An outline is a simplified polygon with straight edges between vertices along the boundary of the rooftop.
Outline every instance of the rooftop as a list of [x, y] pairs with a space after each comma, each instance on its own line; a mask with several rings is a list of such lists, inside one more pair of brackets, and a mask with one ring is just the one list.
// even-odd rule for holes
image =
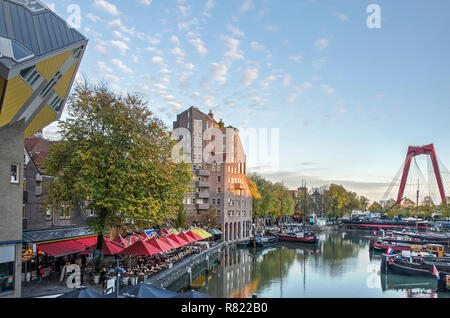
[[59, 17], [39, 0], [0, 0], [0, 63], [9, 69], [11, 69], [18, 65], [29, 61], [37, 57], [49, 54], [72, 45], [87, 40], [84, 36], [75, 29], [69, 26], [66, 21]]

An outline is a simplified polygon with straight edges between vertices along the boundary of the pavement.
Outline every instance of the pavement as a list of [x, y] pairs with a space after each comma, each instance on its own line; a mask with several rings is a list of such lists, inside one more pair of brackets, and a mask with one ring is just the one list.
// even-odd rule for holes
[[[37, 280], [29, 282], [22, 282], [21, 298], [30, 298], [51, 296], [64, 294], [73, 290], [67, 287], [65, 279], [63, 282], [58, 281], [60, 277], [59, 273], [54, 273], [48, 277], [44, 278], [39, 286]], [[97, 285], [91, 283], [85, 280], [82, 285], [90, 288], [103, 295], [103, 288], [101, 284]]]

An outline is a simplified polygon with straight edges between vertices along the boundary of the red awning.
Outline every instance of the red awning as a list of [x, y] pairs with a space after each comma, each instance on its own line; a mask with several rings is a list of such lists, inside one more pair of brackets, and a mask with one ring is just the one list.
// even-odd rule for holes
[[54, 257], [60, 257], [80, 253], [86, 250], [86, 246], [74, 240], [65, 241], [50, 243], [38, 244], [36, 249]]
[[117, 255], [121, 254], [124, 249], [124, 248], [114, 241], [112, 241], [108, 239], [104, 239], [103, 244], [103, 255]]
[[146, 242], [154, 246], [164, 252], [170, 250], [174, 248], [169, 244], [165, 242], [161, 239], [157, 239], [153, 238], [147, 241]]
[[205, 239], [203, 238], [191, 231], [190, 231], [186, 233], [186, 235], [192, 237], [195, 241], [199, 241]]
[[86, 246], [84, 247], [91, 248], [96, 247], [97, 243], [97, 236], [94, 236], [90, 237], [77, 239], [73, 240], [84, 245]]
[[116, 237], [113, 241], [125, 247], [127, 247], [127, 243], [121, 236], [117, 236], [119, 237]]
[[174, 235], [176, 234], [172, 234], [167, 237], [173, 241], [177, 242], [179, 245], [179, 247], [185, 246], [185, 245], [189, 244], [189, 241], [187, 241], [178, 236]]
[[121, 254], [128, 255], [144, 255], [148, 256], [156, 254], [161, 252], [163, 251], [157, 248], [153, 245], [141, 240], [139, 240], [130, 246], [124, 249], [121, 253]]
[[161, 238], [160, 240], [166, 243], [171, 246], [173, 247], [171, 248], [177, 248], [181, 246], [178, 242], [173, 240], [168, 237], [163, 237], [165, 238]]
[[193, 242], [198, 241], [192, 237], [193, 236], [188, 235], [185, 233], [180, 233], [180, 234], [176, 236], [178, 237], [190, 243], [191, 242]]

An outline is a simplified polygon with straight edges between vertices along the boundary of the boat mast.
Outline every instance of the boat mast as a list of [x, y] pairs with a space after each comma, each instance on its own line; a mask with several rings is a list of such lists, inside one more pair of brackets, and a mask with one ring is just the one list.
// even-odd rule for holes
[[283, 194], [284, 182], [282, 182], [281, 191], [281, 202], [280, 219], [280, 233], [283, 233], [282, 226], [283, 228]]
[[416, 221], [416, 230], [418, 234], [418, 226], [417, 219], [419, 212], [419, 184], [420, 180], [418, 178], [417, 198], [416, 196], [416, 217], [415, 215]]

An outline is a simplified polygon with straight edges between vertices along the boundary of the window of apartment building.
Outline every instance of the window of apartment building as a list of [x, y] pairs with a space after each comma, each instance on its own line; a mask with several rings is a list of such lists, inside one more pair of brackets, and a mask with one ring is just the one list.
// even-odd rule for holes
[[7, 246], [0, 246], [0, 294], [14, 291], [15, 282], [14, 281], [14, 275], [15, 253], [15, 245], [9, 245]]
[[48, 207], [46, 210], [46, 217], [47, 219], [51, 219], [52, 217], [52, 211], [53, 213], [52, 209], [53, 211], [52, 207]]
[[217, 216], [220, 216], [221, 212], [221, 211], [219, 208], [217, 211]]
[[213, 198], [212, 200], [212, 204], [215, 205], [216, 203], [216, 199]]
[[26, 205], [23, 205], [23, 219], [26, 219], [27, 218], [26, 211]]
[[221, 204], [221, 200], [219, 197], [217, 200], [217, 205], [220, 205]]
[[196, 199], [194, 197], [192, 200], [192, 204], [196, 204]]
[[94, 210], [91, 208], [87, 208], [89, 209], [85, 209], [85, 213], [86, 217], [94, 217], [95, 215]]
[[237, 206], [240, 206], [241, 205], [241, 201], [240, 200], [236, 200], [237, 204]]
[[10, 182], [13, 183], [18, 184], [20, 183], [19, 179], [20, 175], [20, 169], [19, 171], [20, 165], [18, 164], [11, 164]]
[[41, 91], [40, 94], [42, 98], [45, 98], [48, 94], [51, 91], [61, 78], [62, 76], [62, 74], [58, 71], [54, 76]]
[[38, 196], [42, 195], [43, 190], [42, 186], [43, 182], [41, 181], [36, 181], [36, 195]]
[[221, 189], [219, 186], [217, 189], [217, 193], [220, 194], [221, 193]]
[[221, 176], [217, 176], [217, 182], [221, 182]]
[[218, 163], [217, 166], [217, 172], [221, 172], [221, 170], [222, 164]]

